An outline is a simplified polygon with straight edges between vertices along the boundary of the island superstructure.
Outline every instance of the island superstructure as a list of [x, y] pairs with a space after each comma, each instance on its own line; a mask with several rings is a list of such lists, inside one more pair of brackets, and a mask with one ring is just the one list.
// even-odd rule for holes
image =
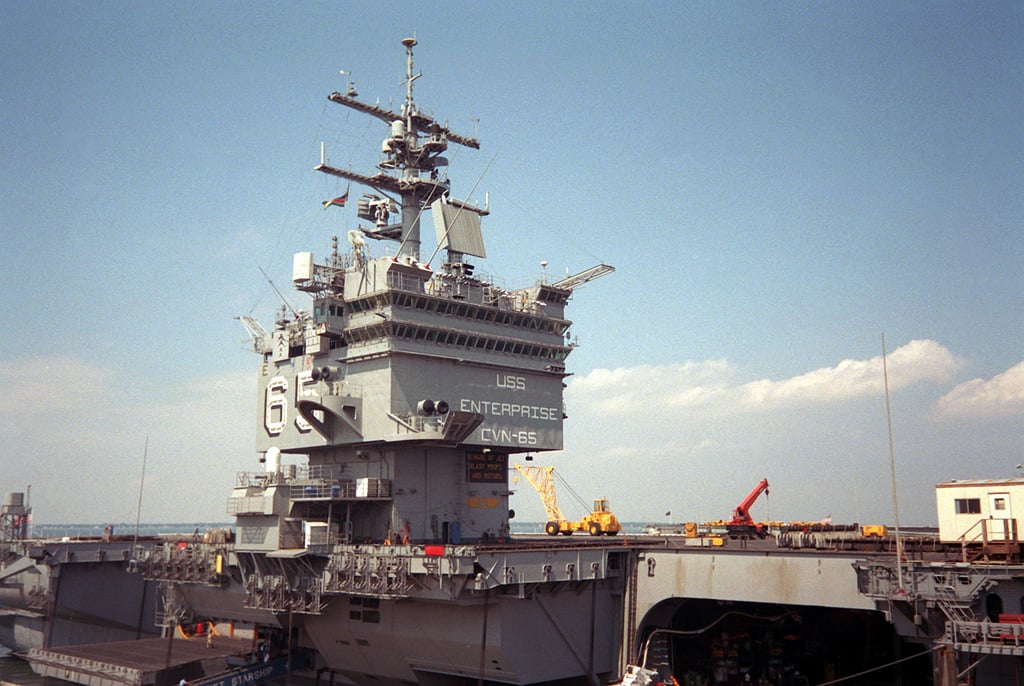
[[[413, 39], [407, 39], [406, 99], [399, 113], [361, 102], [350, 95], [331, 93], [329, 100], [382, 120], [387, 124], [378, 173], [369, 176], [320, 163], [315, 169], [370, 188], [358, 201], [358, 217], [373, 223], [348, 232], [350, 251], [340, 254], [336, 238], [330, 254], [320, 263], [308, 252], [294, 256], [294, 286], [312, 297], [312, 312], [281, 317], [271, 333], [247, 319], [260, 360], [258, 449], [276, 470], [280, 455], [303, 455], [302, 474], [310, 483], [292, 494], [291, 517], [323, 530], [330, 542], [390, 541], [456, 543], [508, 537], [508, 454], [562, 449], [565, 359], [571, 351], [565, 308], [575, 286], [612, 269], [604, 265], [573, 278], [508, 290], [476, 277], [469, 257], [486, 257], [480, 222], [487, 210], [452, 197], [443, 154], [451, 144], [479, 148], [478, 141], [454, 133], [418, 109], [413, 99]], [[267, 532], [266, 549], [303, 547], [303, 530], [277, 531], [275, 515], [244, 511], [251, 495], [238, 490], [235, 505], [240, 541], [251, 541]], [[445, 259], [433, 268], [421, 255], [421, 223], [431, 218]], [[370, 258], [366, 237], [397, 244], [392, 256]]]
[[[353, 93], [332, 93], [328, 100], [381, 120], [385, 134], [377, 171], [370, 175], [333, 167], [322, 158], [315, 170], [368, 189], [355, 203], [361, 226], [348, 232], [344, 252], [336, 239], [323, 260], [306, 251], [293, 257], [293, 286], [311, 297], [310, 311], [283, 311], [271, 332], [249, 317], [243, 319], [259, 355], [257, 445], [264, 469], [239, 475], [227, 507], [236, 520], [236, 539], [230, 552], [168, 553], [140, 562], [149, 578], [180, 582], [165, 600], [174, 613], [247, 620], [267, 626], [297, 626], [323, 666], [357, 680], [429, 681], [473, 674], [489, 680], [532, 683], [589, 674], [615, 675], [621, 660], [621, 596], [628, 549], [618, 547], [517, 552], [509, 547], [509, 455], [560, 450], [563, 445], [563, 394], [570, 324], [564, 310], [575, 288], [614, 270], [604, 263], [552, 283], [545, 279], [511, 290], [481, 278], [470, 260], [486, 258], [481, 224], [489, 209], [453, 196], [444, 153], [452, 145], [478, 149], [478, 140], [457, 134], [418, 108], [414, 100], [413, 39], [406, 39], [406, 98], [398, 112], [360, 102]], [[420, 227], [432, 220], [439, 259], [426, 255]], [[558, 617], [596, 617], [620, 619], [593, 628], [590, 622], [563, 623]], [[235, 571], [234, 593], [223, 593], [227, 561]], [[370, 256], [370, 240], [389, 244], [386, 256]], [[541, 658], [535, 651], [539, 641], [548, 647]]]

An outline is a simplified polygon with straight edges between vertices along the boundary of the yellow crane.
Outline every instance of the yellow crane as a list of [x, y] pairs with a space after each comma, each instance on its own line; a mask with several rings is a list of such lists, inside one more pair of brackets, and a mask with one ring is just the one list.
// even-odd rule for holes
[[[621, 530], [621, 526], [616, 516], [611, 512], [607, 498], [594, 499], [591, 513], [576, 521], [568, 520], [563, 514], [559, 506], [555, 489], [553, 466], [539, 466], [515, 464], [513, 466], [537, 492], [541, 499], [548, 519], [545, 525], [545, 532], [553, 537], [558, 534], [569, 535], [576, 531], [585, 531], [594, 537], [603, 534], [611, 536], [618, 534]], [[513, 481], [518, 481], [517, 475]]]

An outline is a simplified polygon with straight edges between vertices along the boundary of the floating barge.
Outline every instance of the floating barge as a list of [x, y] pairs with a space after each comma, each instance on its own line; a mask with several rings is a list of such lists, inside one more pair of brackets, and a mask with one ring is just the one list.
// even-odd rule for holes
[[[287, 670], [287, 658], [244, 666], [244, 657], [252, 653], [252, 640], [218, 637], [210, 647], [205, 641], [156, 638], [30, 650], [26, 657], [35, 672], [44, 677], [53, 677], [90, 686], [173, 686], [184, 680], [193, 686], [230, 683], [230, 676], [249, 675], [241, 683], [253, 683], [284, 674]], [[242, 665], [232, 669], [231, 664]]]

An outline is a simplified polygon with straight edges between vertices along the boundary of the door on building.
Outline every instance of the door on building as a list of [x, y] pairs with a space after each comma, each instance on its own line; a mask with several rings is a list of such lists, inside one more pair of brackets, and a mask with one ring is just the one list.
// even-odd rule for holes
[[1011, 520], [1010, 500], [1009, 493], [989, 493], [989, 519], [987, 523], [987, 535], [989, 541], [1005, 541], [1009, 539], [1014, 530]]

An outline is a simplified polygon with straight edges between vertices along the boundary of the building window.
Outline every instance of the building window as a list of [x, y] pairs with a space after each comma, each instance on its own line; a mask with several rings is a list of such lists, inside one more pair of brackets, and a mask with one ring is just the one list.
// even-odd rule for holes
[[995, 497], [992, 502], [994, 510], [998, 511], [1002, 511], [1006, 510], [1006, 497]]
[[955, 499], [956, 514], [981, 514], [981, 503], [979, 498], [971, 498], [969, 499]]

